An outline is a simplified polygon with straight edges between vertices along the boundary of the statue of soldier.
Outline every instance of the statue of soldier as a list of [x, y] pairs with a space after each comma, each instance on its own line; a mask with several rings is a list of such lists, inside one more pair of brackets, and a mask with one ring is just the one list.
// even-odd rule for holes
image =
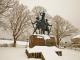
[[40, 23], [41, 27], [41, 34], [45, 34], [46, 25], [45, 24], [45, 12], [41, 12], [43, 13], [40, 13], [41, 17], [41, 25]]
[[41, 20], [45, 20], [45, 13], [44, 10], [41, 14], [40, 12], [41, 18]]
[[44, 30], [48, 32], [48, 36], [50, 32], [49, 26], [53, 26], [48, 23], [48, 19], [46, 19], [45, 23], [46, 29]]
[[33, 24], [37, 23], [36, 24], [36, 28], [35, 26], [33, 34], [35, 33], [37, 29], [39, 30], [39, 34], [42, 33], [40, 34], [45, 34], [45, 31], [47, 31], [49, 36], [50, 31], [49, 28], [49, 26], [51, 26], [53, 25], [49, 25], [48, 21], [49, 20], [45, 19], [45, 12], [41, 13], [40, 12], [41, 20], [39, 16], [35, 18], [37, 19], [36, 20]]
[[[36, 30], [38, 29], [39, 30], [39, 34], [44, 34], [45, 32], [46, 27], [45, 24], [45, 12], [41, 13], [40, 12], [40, 16], [36, 17], [36, 21], [32, 24], [34, 24], [36, 23], [36, 27], [34, 29], [33, 35], [36, 31], [37, 34]], [[40, 18], [41, 15], [41, 20]]]
[[[36, 21], [33, 23], [31, 24], [36, 24], [36, 28], [35, 26], [33, 34], [36, 32], [37, 34], [36, 30], [39, 29], [40, 29], [40, 21], [39, 17], [36, 17]], [[39, 31], [39, 33], [40, 33], [40, 32]]]

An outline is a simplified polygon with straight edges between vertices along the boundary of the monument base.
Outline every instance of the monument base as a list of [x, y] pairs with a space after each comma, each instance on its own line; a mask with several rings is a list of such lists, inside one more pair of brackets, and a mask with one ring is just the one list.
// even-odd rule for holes
[[40, 46], [55, 46], [56, 44], [56, 42], [55, 37], [50, 37], [49, 35], [39, 34], [33, 34], [35, 35], [31, 35], [30, 38], [29, 43], [29, 47]]

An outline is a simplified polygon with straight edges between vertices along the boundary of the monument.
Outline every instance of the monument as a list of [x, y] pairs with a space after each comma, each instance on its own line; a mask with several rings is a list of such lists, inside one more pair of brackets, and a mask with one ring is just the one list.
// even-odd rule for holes
[[[44, 12], [43, 12], [39, 14], [41, 15], [36, 17], [36, 21], [33, 23], [31, 24], [37, 26], [35, 27], [33, 33], [30, 37], [30, 41], [29, 39], [30, 43], [29, 41], [29, 47], [40, 46], [51, 46], [56, 45], [55, 37], [51, 37], [50, 34], [50, 29], [49, 29], [52, 25], [51, 26], [48, 22], [48, 19], [45, 19], [45, 17], [46, 13]], [[37, 31], [38, 29], [38, 33]], [[40, 17], [41, 17], [41, 18], [40, 19]], [[48, 33], [45, 33], [46, 32]]]

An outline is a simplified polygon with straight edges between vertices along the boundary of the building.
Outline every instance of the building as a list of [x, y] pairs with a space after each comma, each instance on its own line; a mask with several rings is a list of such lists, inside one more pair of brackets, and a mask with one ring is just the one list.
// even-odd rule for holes
[[80, 35], [77, 35], [75, 36], [71, 39], [72, 43], [72, 47], [80, 47]]

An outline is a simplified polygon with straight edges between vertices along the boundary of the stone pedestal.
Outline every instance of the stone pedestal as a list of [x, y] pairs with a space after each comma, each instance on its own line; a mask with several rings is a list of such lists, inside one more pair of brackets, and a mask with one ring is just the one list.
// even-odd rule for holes
[[41, 34], [37, 35], [38, 34], [34, 35], [31, 35], [29, 41], [29, 47], [40, 46], [55, 46], [56, 44], [56, 42], [55, 37], [51, 37], [47, 35], [39, 35]]

